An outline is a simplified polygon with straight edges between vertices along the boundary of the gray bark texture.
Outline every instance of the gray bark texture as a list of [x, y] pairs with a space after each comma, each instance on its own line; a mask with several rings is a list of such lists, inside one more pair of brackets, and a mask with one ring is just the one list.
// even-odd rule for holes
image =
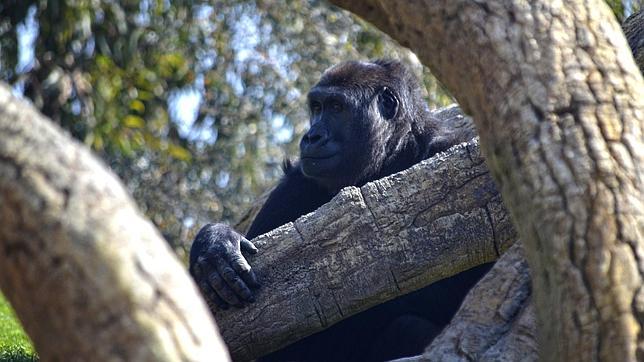
[[40, 114], [28, 103], [13, 96], [9, 87], [0, 83], [0, 243], [0, 289], [8, 297], [43, 361], [227, 361], [228, 355], [207, 308], [185, 270], [150, 222], [144, 218], [115, 176], [84, 147], [72, 139]]
[[449, 325], [427, 348], [425, 353], [417, 360], [438, 361], [536, 361], [539, 355], [537, 346], [536, 329], [536, 318], [533, 305], [530, 275], [521, 244], [517, 242], [500, 258], [492, 269], [468, 294], [461, 307]]
[[[494, 260], [516, 240], [516, 235], [474, 140], [451, 149], [405, 171], [368, 184], [360, 188], [350, 187], [343, 190], [330, 202], [310, 214], [253, 240], [260, 250], [256, 257], [250, 256], [249, 261], [263, 284], [255, 303], [248, 308], [218, 312], [215, 316], [234, 359], [245, 360], [260, 356], [327, 327], [358, 312], [478, 265]], [[452, 117], [458, 109], [452, 108], [439, 113], [440, 119], [463, 123], [463, 117]]]
[[490, 271], [468, 294], [457, 314], [443, 332], [432, 341], [423, 355], [395, 360], [398, 362], [441, 361], [516, 361], [527, 362], [536, 361], [539, 357], [536, 334], [536, 318], [532, 301], [530, 276], [521, 243], [517, 242], [503, 254]]
[[365, 18], [405, 45], [410, 47], [454, 95], [464, 110], [473, 116], [480, 134], [483, 152], [524, 244], [532, 275], [540, 343], [540, 357], [547, 361], [644, 360], [644, 133], [644, 83], [621, 30], [607, 6], [601, 1], [525, 1], [429, 0], [409, 2], [331, 0], [337, 4]]

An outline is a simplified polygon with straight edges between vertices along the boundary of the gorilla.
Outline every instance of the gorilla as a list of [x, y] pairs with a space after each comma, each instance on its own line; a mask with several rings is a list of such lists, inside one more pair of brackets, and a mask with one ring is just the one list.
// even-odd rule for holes
[[[332, 67], [324, 72], [320, 80], [308, 93], [308, 106], [310, 113], [310, 130], [301, 138], [299, 159], [296, 163], [285, 162], [283, 179], [270, 195], [244, 236], [224, 224], [208, 224], [201, 229], [193, 242], [190, 254], [190, 271], [206, 299], [218, 309], [227, 309], [231, 305], [240, 307], [254, 301], [254, 290], [261, 286], [242, 252], [254, 254], [258, 251], [249, 240], [315, 210], [326, 203], [345, 186], [358, 186], [405, 169], [453, 145], [467, 140], [464, 134], [433, 118], [422, 98], [420, 85], [410, 71], [397, 60], [377, 60], [372, 62], [349, 61]], [[262, 358], [267, 361], [374, 361], [392, 359], [419, 354], [452, 318], [467, 292], [491, 267], [488, 263], [368, 310]]]

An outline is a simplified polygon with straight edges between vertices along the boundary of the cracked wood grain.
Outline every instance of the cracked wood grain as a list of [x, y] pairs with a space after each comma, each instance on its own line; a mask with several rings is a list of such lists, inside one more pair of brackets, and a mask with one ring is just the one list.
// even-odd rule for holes
[[32, 340], [42, 361], [179, 361], [228, 360], [228, 355], [208, 310], [186, 272], [155, 228], [140, 213], [115, 176], [95, 157], [41, 115], [29, 104], [13, 96], [8, 86], [0, 83], [0, 252], [0, 287], [11, 303]]
[[[544, 360], [644, 360], [644, 308], [642, 288], [644, 273], [644, 83], [618, 24], [605, 4], [600, 1], [502, 1], [452, 0], [403, 2], [331, 0], [336, 4], [362, 16], [411, 49], [451, 91], [465, 111], [473, 116], [480, 134], [483, 153], [518, 228], [532, 271], [536, 312], [538, 316], [541, 345], [540, 354]], [[630, 39], [639, 32], [633, 26], [625, 24]]]
[[532, 290], [528, 268], [521, 243], [516, 243], [507, 250], [486, 275], [468, 294], [461, 307], [450, 324], [440, 335], [435, 338], [422, 355], [396, 360], [396, 362], [446, 361], [509, 361], [520, 361], [524, 362], [537, 361], [539, 357], [536, 334], [536, 318], [532, 301]]

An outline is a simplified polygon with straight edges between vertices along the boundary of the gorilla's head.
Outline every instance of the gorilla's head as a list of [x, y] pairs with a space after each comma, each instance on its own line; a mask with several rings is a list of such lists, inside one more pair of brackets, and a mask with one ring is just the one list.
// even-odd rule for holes
[[[359, 185], [376, 178], [389, 166], [395, 163], [400, 170], [408, 167], [418, 159], [418, 141], [413, 135], [418, 128], [424, 133], [429, 113], [423, 101], [418, 83], [413, 75], [399, 61], [379, 60], [372, 62], [345, 62], [328, 69], [308, 94], [308, 105], [310, 113], [310, 129], [303, 137], [300, 144], [300, 164], [303, 173], [325, 187], [334, 190], [350, 185]], [[400, 161], [408, 157], [410, 162]]]

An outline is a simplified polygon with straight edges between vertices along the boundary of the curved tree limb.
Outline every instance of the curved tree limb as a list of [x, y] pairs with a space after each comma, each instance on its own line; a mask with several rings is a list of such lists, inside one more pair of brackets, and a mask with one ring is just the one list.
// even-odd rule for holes
[[6, 85], [0, 84], [0, 239], [0, 287], [10, 301], [43, 360], [132, 361], [183, 361], [228, 360], [228, 355], [209, 313], [187, 273], [150, 222], [145, 219], [114, 175], [95, 157], [41, 115], [27, 102], [17, 99]]
[[398, 359], [394, 362], [449, 361], [509, 361], [519, 361], [526, 362], [537, 361], [539, 357], [536, 334], [536, 318], [532, 301], [532, 291], [530, 278], [521, 243], [517, 242], [505, 252], [490, 271], [470, 290], [461, 307], [450, 323], [440, 335], [435, 338], [422, 355]]
[[531, 282], [528, 268], [521, 243], [516, 243], [503, 255], [481, 281], [469, 292], [462, 305], [448, 327], [427, 347], [426, 352], [417, 360], [436, 361], [520, 361], [524, 362], [535, 361], [539, 358], [536, 334], [536, 319], [533, 306]]

